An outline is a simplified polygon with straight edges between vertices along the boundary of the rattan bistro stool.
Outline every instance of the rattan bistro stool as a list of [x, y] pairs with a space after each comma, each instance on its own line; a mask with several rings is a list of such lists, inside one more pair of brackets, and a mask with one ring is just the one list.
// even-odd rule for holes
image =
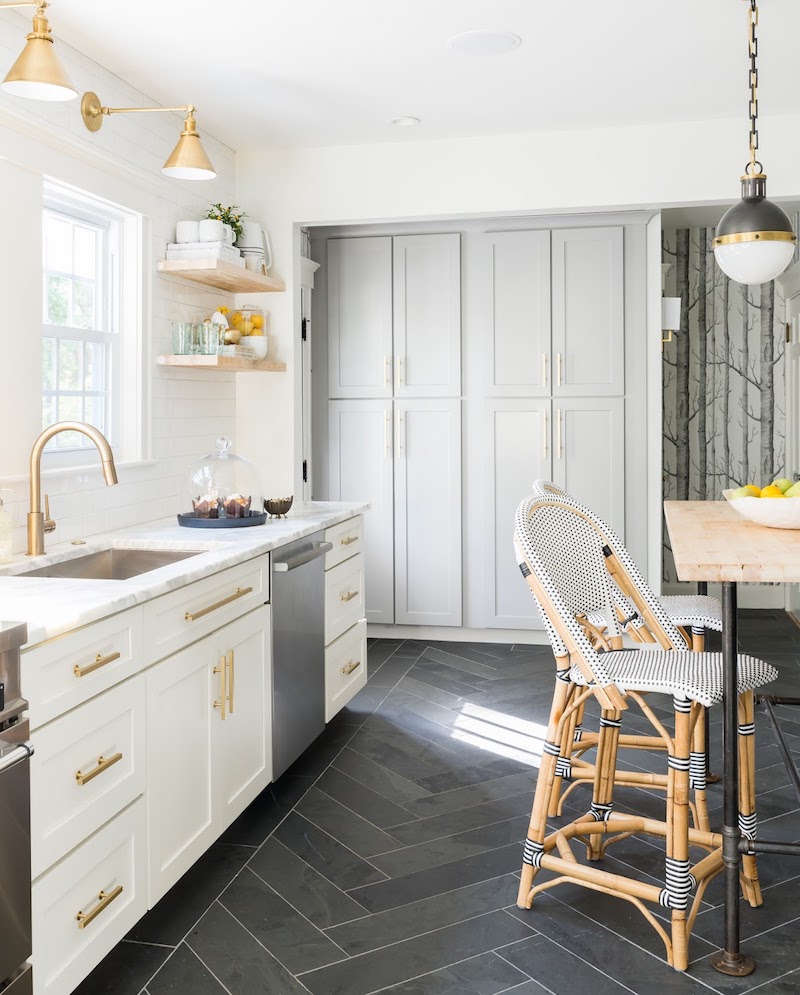
[[[668, 962], [679, 971], [688, 967], [688, 939], [701, 899], [710, 880], [722, 870], [721, 835], [689, 826], [690, 769], [693, 738], [703, 708], [722, 700], [722, 654], [693, 652], [687, 649], [626, 650], [598, 653], [590, 642], [570, 606], [580, 585], [606, 585], [606, 613], [613, 627], [614, 589], [606, 563], [610, 555], [614, 560], [615, 579], [626, 595], [637, 589], [646, 624], [680, 646], [681, 637], [643, 581], [630, 572], [613, 539], [566, 498], [533, 497], [520, 504], [515, 521], [515, 547], [522, 572], [539, 606], [569, 653], [570, 666], [557, 680], [524, 852], [517, 905], [530, 909], [537, 893], [567, 881], [631, 901], [664, 940]], [[665, 821], [613, 812], [613, 796], [620, 715], [635, 703], [665, 744], [668, 756], [668, 784]], [[548, 835], [546, 819], [565, 731], [571, 715], [593, 696], [598, 701], [602, 716], [590, 812]], [[664, 886], [578, 862], [572, 841], [583, 841], [590, 857], [601, 858], [611, 843], [639, 832], [666, 840]], [[752, 691], [776, 678], [776, 669], [754, 657], [739, 655], [740, 750], [745, 758], [752, 743]], [[670, 733], [645, 700], [648, 693], [669, 694], [673, 699], [674, 733]], [[753, 907], [761, 902], [755, 861], [744, 859], [741, 882], [747, 899]], [[751, 764], [742, 763], [742, 792], [746, 831], [755, 833], [755, 813], [748, 779]], [[668, 933], [645, 903], [658, 905], [671, 911], [671, 927]], [[692, 865], [689, 846], [701, 847], [707, 852]], [[555, 872], [555, 878], [536, 883], [540, 870]]]

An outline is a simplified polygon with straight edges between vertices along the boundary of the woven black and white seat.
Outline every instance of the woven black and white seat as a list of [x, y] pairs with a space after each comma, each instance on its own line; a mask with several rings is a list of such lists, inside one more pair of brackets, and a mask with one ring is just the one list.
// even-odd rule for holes
[[[557, 661], [557, 681], [524, 853], [518, 905], [529, 909], [537, 893], [561, 882], [577, 883], [622, 897], [636, 905], [665, 941], [669, 962], [680, 971], [688, 965], [688, 934], [708, 882], [722, 869], [721, 836], [702, 828], [689, 828], [689, 792], [693, 779], [705, 775], [704, 755], [700, 750], [704, 708], [722, 699], [722, 655], [692, 652], [615, 536], [569, 497], [550, 494], [531, 497], [520, 505], [515, 520], [515, 548], [522, 573], [567, 656]], [[623, 716], [630, 704], [636, 704], [663, 742], [667, 753], [668, 787], [664, 822], [614, 812], [613, 786], [617, 777], [616, 756]], [[601, 708], [591, 807], [586, 815], [548, 835], [547, 814], [556, 776], [570, 763], [563, 750], [571, 719], [592, 696]], [[664, 887], [578, 863], [570, 850], [574, 839], [585, 841], [590, 860], [599, 860], [612, 840], [643, 832], [666, 840]], [[740, 828], [748, 837], [755, 834], [753, 690], [775, 679], [776, 669], [753, 657], [739, 655], [739, 678], [741, 811]], [[597, 652], [582, 626], [581, 607], [603, 612], [613, 631], [617, 591], [617, 587], [631, 600], [662, 648]], [[762, 903], [754, 857], [743, 857], [742, 880], [746, 899], [754, 906]], [[669, 694], [673, 704], [674, 730], [671, 734], [644, 697], [650, 694]], [[670, 936], [642, 903], [656, 903], [671, 911]], [[690, 844], [712, 851], [692, 867], [689, 855]], [[533, 884], [540, 869], [555, 872], [557, 880]]]

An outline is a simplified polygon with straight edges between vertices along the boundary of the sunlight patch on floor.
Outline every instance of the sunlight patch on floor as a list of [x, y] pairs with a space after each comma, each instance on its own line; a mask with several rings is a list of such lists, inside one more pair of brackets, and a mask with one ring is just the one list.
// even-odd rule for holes
[[500, 756], [516, 760], [534, 767], [540, 766], [543, 747], [547, 732], [547, 726], [501, 712], [465, 702], [454, 724], [452, 738]]

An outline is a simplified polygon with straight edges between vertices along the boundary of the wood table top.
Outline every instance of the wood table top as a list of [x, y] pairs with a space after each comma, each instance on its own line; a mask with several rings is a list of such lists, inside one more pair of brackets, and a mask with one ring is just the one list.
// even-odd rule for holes
[[743, 518], [725, 501], [664, 501], [666, 522], [678, 578], [682, 581], [785, 582], [800, 582], [800, 530], [774, 529], [758, 525]]

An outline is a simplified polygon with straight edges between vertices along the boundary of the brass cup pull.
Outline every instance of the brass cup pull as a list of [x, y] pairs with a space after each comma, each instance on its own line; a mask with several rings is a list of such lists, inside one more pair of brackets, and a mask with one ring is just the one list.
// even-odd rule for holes
[[220, 714], [222, 722], [226, 720], [226, 710], [228, 701], [227, 690], [227, 655], [220, 656], [219, 666], [214, 667], [213, 674], [219, 674], [221, 678], [220, 691], [220, 699], [213, 702], [214, 709], [220, 709]]
[[202, 617], [252, 592], [253, 588], [251, 586], [244, 589], [237, 587], [235, 593], [219, 601], [196, 612], [185, 612], [185, 621], [193, 621]]
[[75, 677], [80, 678], [95, 671], [112, 662], [120, 658], [120, 652], [115, 652], [105, 656], [98, 654], [93, 662], [86, 666], [82, 667], [77, 664], [74, 665], [73, 672]]
[[343, 546], [347, 546], [359, 540], [357, 536], [349, 536], [351, 537], [342, 538], [339, 543]]
[[76, 916], [79, 929], [84, 929], [118, 897], [123, 891], [123, 885], [118, 885], [109, 892], [101, 891], [98, 894], [98, 904], [88, 912], [79, 911]]
[[357, 596], [359, 592], [358, 590], [354, 591], [349, 591], [345, 594], [341, 594], [341, 602], [348, 602]]
[[345, 666], [341, 668], [342, 675], [347, 676], [351, 674], [360, 667], [362, 661], [351, 661]]
[[98, 757], [97, 765], [89, 771], [85, 773], [79, 770], [75, 773], [75, 778], [79, 786], [83, 786], [108, 769], [120, 761], [124, 755], [120, 752], [117, 753], [105, 759], [102, 755]]

